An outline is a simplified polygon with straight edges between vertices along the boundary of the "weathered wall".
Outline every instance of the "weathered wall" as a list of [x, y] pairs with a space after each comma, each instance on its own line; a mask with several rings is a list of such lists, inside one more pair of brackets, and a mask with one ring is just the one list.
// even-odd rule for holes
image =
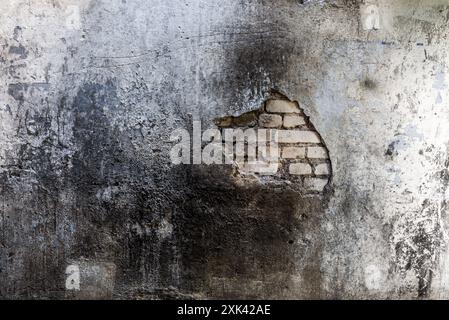
[[[79, 297], [152, 298], [182, 297], [293, 298], [449, 298], [448, 210], [445, 198], [449, 184], [448, 99], [449, 0], [379, 0], [380, 30], [364, 30], [358, 0], [299, 1], [291, 0], [179, 0], [12, 0], [0, 2], [0, 180], [0, 298], [75, 298]], [[171, 132], [181, 127], [190, 128], [193, 119], [201, 119], [204, 129], [212, 125], [215, 118], [258, 109], [273, 88], [298, 101], [326, 143], [332, 162], [332, 188], [322, 196], [309, 197], [291, 190], [256, 184], [235, 183], [229, 166], [172, 165], [169, 158]], [[80, 290], [66, 290], [68, 264], [81, 269]]]

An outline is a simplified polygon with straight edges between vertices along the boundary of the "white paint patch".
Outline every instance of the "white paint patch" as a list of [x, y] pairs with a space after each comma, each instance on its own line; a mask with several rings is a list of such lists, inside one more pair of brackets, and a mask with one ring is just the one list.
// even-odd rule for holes
[[79, 30], [82, 28], [80, 10], [79, 6], [73, 5], [68, 5], [65, 11], [65, 19], [66, 19], [65, 23], [67, 28], [73, 30]]
[[74, 290], [79, 291], [80, 289], [80, 270], [78, 265], [69, 265], [66, 269], [65, 273], [68, 275], [66, 279], [66, 284], [65, 282], [66, 290]]
[[332, 223], [330, 222], [326, 222], [325, 227], [326, 232], [330, 232], [334, 230], [334, 227]]
[[170, 223], [165, 219], [164, 218], [161, 222], [157, 231], [160, 237], [163, 239], [167, 238], [171, 236], [173, 232], [173, 225]]
[[90, 261], [83, 258], [77, 261], [70, 261], [65, 273], [67, 276], [65, 285], [66, 287], [66, 298], [93, 299], [111, 298], [115, 284], [115, 277], [116, 267], [114, 263], [102, 261]]
[[365, 269], [365, 283], [366, 287], [370, 290], [377, 290], [381, 289], [383, 277], [381, 270], [376, 266], [374, 265], [368, 265]]
[[380, 29], [380, 17], [379, 8], [376, 6], [378, 5], [370, 4], [361, 7], [361, 19], [364, 31], [365, 30], [376, 30]]
[[112, 187], [108, 186], [108, 187], [100, 189], [97, 191], [96, 196], [97, 199], [102, 201], [109, 202], [113, 199], [113, 197], [119, 190], [119, 188], [117, 187]]

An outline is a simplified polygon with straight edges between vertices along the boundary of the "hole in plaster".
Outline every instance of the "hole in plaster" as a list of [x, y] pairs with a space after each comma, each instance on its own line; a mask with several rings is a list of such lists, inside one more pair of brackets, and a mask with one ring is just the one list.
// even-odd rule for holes
[[[306, 193], [323, 193], [330, 183], [332, 175], [332, 167], [328, 149], [323, 139], [297, 101], [293, 101], [278, 91], [273, 91], [259, 109], [244, 113], [238, 116], [227, 116], [218, 118], [214, 120], [215, 125], [221, 129], [222, 136], [226, 143], [232, 143], [225, 151], [225, 157], [231, 157], [231, 161], [236, 169], [236, 175], [243, 179], [247, 178], [256, 179], [264, 184], [269, 183], [288, 187]], [[235, 134], [234, 139], [229, 139], [229, 134]], [[267, 141], [262, 141], [264, 137]]]

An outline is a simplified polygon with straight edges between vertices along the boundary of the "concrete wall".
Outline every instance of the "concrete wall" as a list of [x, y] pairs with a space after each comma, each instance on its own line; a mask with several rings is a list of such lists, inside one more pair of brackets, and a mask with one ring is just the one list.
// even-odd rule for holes
[[[448, 206], [445, 199], [449, 183], [448, 83], [449, 1], [385, 0], [360, 2], [356, 0], [247, 0], [12, 0], [0, 2], [0, 233], [0, 298], [191, 298], [219, 297], [250, 298], [449, 298]], [[202, 121], [203, 128], [213, 127], [215, 118], [241, 114], [261, 107], [273, 88], [299, 104], [325, 142], [332, 162], [332, 184], [325, 194], [309, 196], [288, 188], [238, 181], [230, 166], [174, 165], [170, 162], [170, 133], [177, 128], [190, 128], [194, 119]]]

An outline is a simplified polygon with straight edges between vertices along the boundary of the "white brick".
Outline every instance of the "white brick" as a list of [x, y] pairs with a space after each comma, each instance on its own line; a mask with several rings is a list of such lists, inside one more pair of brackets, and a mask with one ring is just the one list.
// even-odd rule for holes
[[245, 154], [246, 156], [248, 161], [256, 161], [257, 159], [257, 144], [248, 144], [245, 148]]
[[269, 144], [271, 145], [262, 146], [258, 146], [257, 152], [258, 158], [258, 159], [262, 161], [273, 162], [278, 161], [280, 156], [280, 151], [278, 146], [277, 145], [273, 145]]
[[290, 163], [289, 170], [290, 174], [297, 175], [305, 175], [312, 174], [312, 169], [310, 165], [306, 163], [292, 163], [291, 165]]
[[281, 143], [319, 143], [321, 142], [319, 137], [316, 132], [312, 131], [306, 131], [286, 130], [277, 130], [278, 136], [278, 142]]
[[224, 129], [223, 132], [223, 136], [225, 141], [231, 143], [232, 145], [233, 141], [240, 142], [257, 143], [258, 139], [258, 132], [257, 130], [252, 128], [244, 129], [234, 128], [236, 129]]
[[306, 178], [304, 181], [304, 186], [311, 191], [313, 191], [322, 192], [324, 188], [327, 184], [328, 183], [328, 179], [316, 178]]
[[322, 163], [324, 164], [319, 164], [315, 166], [315, 175], [328, 175], [329, 173], [329, 168], [327, 163]]
[[262, 162], [258, 163], [247, 163], [243, 166], [239, 168], [240, 173], [244, 174], [248, 174], [257, 173], [263, 175], [273, 175], [277, 173], [279, 167], [279, 163], [267, 163]]
[[284, 118], [283, 124], [285, 128], [293, 128], [302, 125], [306, 124], [306, 122], [304, 116], [303, 116], [295, 114], [293, 115], [285, 115]]
[[266, 104], [266, 109], [268, 112], [279, 113], [301, 113], [297, 103], [295, 102], [290, 101], [286, 100], [268, 100]]
[[261, 114], [259, 117], [259, 126], [267, 128], [276, 128], [282, 126], [282, 118], [280, 115], [272, 114]]
[[282, 150], [282, 158], [287, 159], [305, 158], [305, 148], [303, 147], [284, 147]]
[[244, 146], [243, 153], [241, 153], [242, 150], [235, 149], [235, 161], [239, 163], [242, 163], [246, 161], [253, 161], [257, 160], [257, 145], [253, 144], [249, 144]]
[[231, 164], [232, 162], [243, 163], [247, 157], [250, 160], [254, 160], [257, 155], [257, 144], [252, 143], [246, 144], [242, 142], [238, 142], [235, 144], [224, 144], [222, 147], [223, 153], [225, 157], [225, 164]]
[[308, 147], [307, 150], [307, 157], [311, 159], [328, 159], [328, 153], [325, 147]]

